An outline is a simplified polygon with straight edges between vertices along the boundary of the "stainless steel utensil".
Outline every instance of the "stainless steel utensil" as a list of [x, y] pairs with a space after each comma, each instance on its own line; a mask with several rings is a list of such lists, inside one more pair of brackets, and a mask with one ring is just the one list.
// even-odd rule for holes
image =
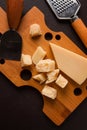
[[86, 27], [80, 18], [78, 18], [77, 14], [81, 6], [80, 2], [77, 0], [46, 0], [49, 5], [58, 19], [64, 19], [64, 20], [66, 19], [71, 20], [72, 24], [73, 27], [80, 38], [84, 44], [87, 49], [87, 29]]

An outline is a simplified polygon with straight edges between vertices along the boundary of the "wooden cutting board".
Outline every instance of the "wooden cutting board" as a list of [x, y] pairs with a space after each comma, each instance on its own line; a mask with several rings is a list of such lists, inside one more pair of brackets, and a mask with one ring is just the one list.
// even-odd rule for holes
[[[20, 26], [18, 30], [19, 34], [22, 36], [23, 40], [23, 44], [22, 53], [26, 54], [30, 54], [32, 56], [35, 51], [37, 47], [37, 46], [41, 46], [43, 49], [47, 51], [47, 58], [54, 59], [51, 51], [49, 46], [49, 42], [52, 42], [58, 44], [58, 45], [68, 49], [83, 56], [87, 58], [87, 54], [86, 56], [70, 39], [63, 33], [61, 32], [54, 32], [47, 27], [45, 21], [44, 16], [40, 10], [35, 7], [34, 7], [22, 18]], [[62, 89], [57, 86], [56, 87], [54, 83], [52, 83], [52, 87], [56, 88], [58, 92], [58, 95], [56, 99], [54, 100], [52, 100], [48, 98], [43, 96], [44, 103], [43, 110], [43, 111], [49, 118], [51, 120], [56, 124], [58, 125], [62, 124], [67, 117], [74, 111], [87, 96], [87, 80], [80, 86], [73, 81], [67, 76], [63, 74], [69, 81], [69, 82], [68, 86], [64, 89]], [[24, 86], [26, 85], [31, 86], [38, 90], [40, 93], [44, 86], [44, 84], [42, 85], [32, 79], [32, 76], [38, 73], [36, 71], [35, 69], [35, 66], [33, 65], [30, 67], [25, 68], [21, 68], [21, 64], [20, 61], [12, 61], [6, 60], [4, 64], [2, 61], [4, 60], [2, 58], [0, 61], [0, 71], [12, 82], [18, 87]], [[29, 34], [29, 29], [31, 24], [33, 24], [34, 23], [38, 23], [41, 27], [42, 32], [42, 36], [37, 38], [38, 39], [32, 39]], [[3, 33], [9, 29], [7, 22], [7, 18], [6, 14], [2, 8], [0, 8], [0, 29], [1, 33]], [[27, 69], [27, 71], [31, 72], [32, 75], [29, 80], [25, 80], [19, 75], [23, 74], [23, 70], [25, 73], [25, 69]], [[46, 40], [49, 39], [50, 37], [50, 40]]]

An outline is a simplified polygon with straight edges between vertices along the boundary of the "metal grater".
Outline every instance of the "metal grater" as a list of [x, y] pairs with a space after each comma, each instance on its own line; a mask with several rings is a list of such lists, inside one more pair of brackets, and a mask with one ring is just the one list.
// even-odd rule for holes
[[76, 17], [76, 15], [79, 10], [81, 5], [79, 1], [75, 0], [46, 0], [47, 2], [50, 6], [53, 11], [59, 20], [60, 19], [72, 19], [75, 15]]
[[76, 17], [76, 15], [79, 10], [81, 5], [79, 1], [75, 0], [46, 0], [55, 14], [58, 19], [72, 19], [75, 15]]
[[72, 26], [78, 35], [85, 46], [87, 50], [87, 29], [86, 27], [80, 18], [78, 18], [77, 14], [81, 6], [80, 2], [77, 0], [46, 0], [49, 5], [58, 19], [65, 19], [65, 20], [67, 19], [71, 21]]

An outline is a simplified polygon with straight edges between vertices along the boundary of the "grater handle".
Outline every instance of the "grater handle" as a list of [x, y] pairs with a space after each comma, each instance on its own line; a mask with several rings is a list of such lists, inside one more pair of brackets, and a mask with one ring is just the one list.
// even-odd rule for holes
[[86, 48], [87, 48], [87, 28], [86, 27], [80, 18], [75, 19], [72, 23], [72, 26], [82, 41]]

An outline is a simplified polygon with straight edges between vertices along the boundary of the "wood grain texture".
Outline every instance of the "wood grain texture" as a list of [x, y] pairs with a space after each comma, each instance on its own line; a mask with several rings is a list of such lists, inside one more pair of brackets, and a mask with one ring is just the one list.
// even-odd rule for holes
[[[50, 33], [51, 33], [53, 37], [50, 41], [58, 45], [70, 50], [83, 56], [87, 58], [87, 55], [86, 55], [69, 39], [64, 33], [60, 32], [54, 32], [47, 27], [45, 22], [43, 13], [35, 7], [34, 7], [29, 11], [28, 11], [26, 15], [22, 18], [20, 26], [18, 30], [18, 33], [22, 36], [23, 40], [23, 44], [22, 53], [26, 54], [30, 54], [32, 56], [37, 47], [40, 46], [46, 51], [47, 51], [47, 57], [45, 58], [49, 58], [54, 59], [53, 55], [49, 46], [49, 41], [45, 39], [45, 34], [49, 32]], [[69, 82], [68, 86], [64, 89], [59, 88], [56, 84], [52, 83], [51, 86], [57, 89], [58, 93], [57, 98], [54, 100], [52, 100], [48, 98], [43, 96], [44, 103], [43, 110], [43, 111], [49, 118], [51, 120], [56, 124], [58, 125], [62, 124], [67, 117], [74, 111], [87, 96], [87, 92], [86, 88], [87, 84], [87, 80], [80, 86], [73, 81], [67, 76], [63, 73], [61, 72], [69, 81]], [[18, 87], [25, 86], [25, 85], [32, 86], [40, 92], [43, 89], [44, 85], [45, 84], [41, 85], [37, 82], [32, 79], [32, 76], [31, 79], [26, 81], [21, 78], [20, 75], [20, 74], [23, 69], [22, 67], [21, 69], [21, 65], [20, 61], [13, 61], [7, 60], [6, 59], [5, 64], [1, 65], [0, 63], [0, 71], [12, 82]], [[42, 36], [37, 38], [38, 39], [32, 39], [29, 34], [29, 29], [31, 24], [33, 24], [34, 23], [38, 23], [41, 27], [42, 32]], [[37, 73], [34, 65], [30, 66], [32, 67], [27, 67], [28, 70], [31, 71], [32, 75], [38, 74]], [[3, 12], [3, 21], [5, 18], [5, 23], [3, 27], [5, 32], [8, 28], [7, 24], [6, 15], [4, 11]], [[82, 94], [78, 96], [74, 95], [74, 92], [75, 88], [79, 88], [82, 90]], [[57, 35], [61, 37], [60, 40], [58, 40], [54, 37]], [[0, 14], [1, 16], [2, 9], [0, 9]], [[1, 26], [0, 30], [2, 28]]]
[[0, 21], [0, 33], [2, 33], [2, 34], [8, 30], [9, 30], [9, 26], [7, 20], [7, 16], [4, 10], [0, 7], [0, 18], [1, 16]]
[[7, 12], [8, 22], [11, 29], [17, 29], [18, 25], [19, 25], [22, 14], [24, 3], [24, 1], [22, 0], [6, 0], [7, 8]]

